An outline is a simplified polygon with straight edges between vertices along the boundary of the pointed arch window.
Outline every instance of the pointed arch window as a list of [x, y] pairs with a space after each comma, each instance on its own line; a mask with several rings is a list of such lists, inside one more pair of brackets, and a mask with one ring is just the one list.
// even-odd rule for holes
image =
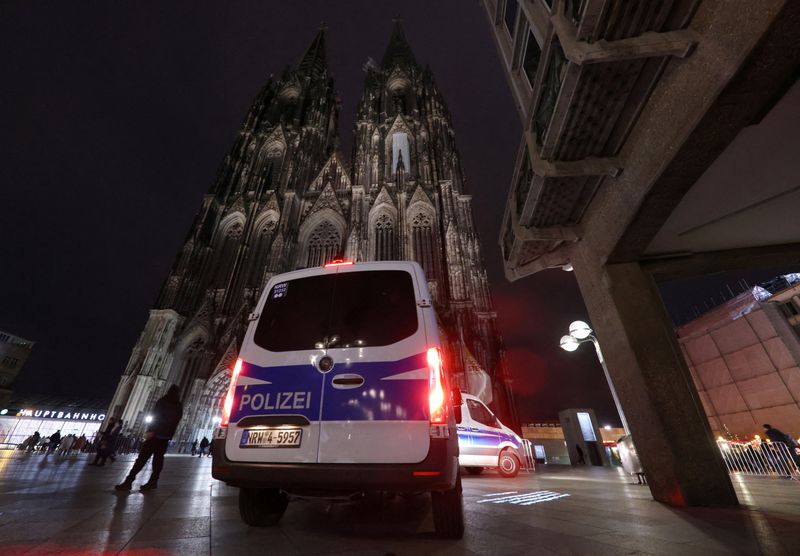
[[341, 236], [337, 228], [329, 221], [325, 220], [314, 229], [309, 238], [307, 245], [307, 250], [306, 267], [312, 267], [321, 266], [333, 260], [340, 254]]
[[392, 136], [392, 157], [391, 176], [395, 175], [399, 159], [400, 159], [401, 155], [406, 173], [409, 173], [411, 166], [411, 161], [408, 136], [406, 133], [394, 133]]
[[437, 254], [436, 243], [434, 233], [434, 222], [432, 216], [425, 212], [419, 212], [411, 218], [411, 233], [412, 247], [414, 258], [422, 267], [428, 279], [433, 280], [438, 278], [436, 267], [436, 258]]
[[182, 392], [187, 392], [195, 378], [200, 375], [203, 370], [206, 356], [205, 347], [205, 339], [202, 337], [198, 337], [189, 344], [185, 349], [182, 355], [182, 366], [180, 374], [176, 381], [179, 385]]
[[243, 231], [243, 222], [238, 220], [225, 227], [222, 231], [222, 236], [217, 245], [217, 261], [215, 267], [215, 272], [214, 285], [218, 287], [225, 287], [227, 279], [233, 269], [239, 244], [241, 240]]
[[263, 147], [259, 156], [258, 171], [270, 185], [277, 183], [280, 177], [285, 150], [285, 146], [280, 141], [273, 141]]
[[256, 236], [253, 245], [253, 249], [250, 256], [252, 262], [250, 283], [257, 288], [262, 285], [262, 280], [268, 259], [271, 244], [277, 224], [277, 220], [270, 217], [259, 226], [256, 230]]
[[394, 221], [390, 215], [383, 213], [375, 219], [374, 242], [374, 260], [378, 261], [393, 260], [397, 259], [395, 243], [395, 226]]

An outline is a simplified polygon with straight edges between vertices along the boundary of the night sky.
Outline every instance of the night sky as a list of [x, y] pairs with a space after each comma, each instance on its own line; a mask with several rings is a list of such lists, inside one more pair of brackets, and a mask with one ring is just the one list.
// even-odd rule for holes
[[[342, 101], [339, 130], [344, 154], [349, 161], [354, 112], [363, 86], [362, 66], [369, 56], [379, 61], [389, 39], [392, 17], [399, 14], [418, 62], [430, 65], [449, 107], [473, 205], [523, 420], [555, 419], [559, 408], [594, 407], [602, 424], [618, 421], [602, 372], [589, 346], [568, 355], [557, 347], [571, 320], [587, 317], [572, 274], [550, 270], [511, 284], [504, 278], [497, 237], [522, 129], [484, 15], [477, 1], [305, 1], [213, 3], [193, 2], [100, 3], [4, 3], [0, 20], [0, 66], [5, 70], [0, 94], [0, 195], [0, 329], [36, 341], [34, 350], [17, 383], [17, 394], [45, 393], [109, 399], [204, 194], [209, 189], [253, 99], [270, 75], [299, 60], [323, 20], [328, 27], [328, 64]], [[687, 292], [678, 285], [667, 293], [677, 300]]]

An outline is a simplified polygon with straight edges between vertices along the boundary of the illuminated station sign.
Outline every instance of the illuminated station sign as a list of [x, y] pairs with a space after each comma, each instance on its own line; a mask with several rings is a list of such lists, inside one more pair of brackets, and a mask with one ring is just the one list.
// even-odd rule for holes
[[4, 416], [12, 414], [19, 418], [49, 419], [60, 420], [87, 421], [95, 421], [102, 422], [105, 418], [105, 414], [97, 411], [68, 410], [46, 409], [37, 409], [21, 409], [16, 411], [7, 409], [0, 410], [0, 416]]

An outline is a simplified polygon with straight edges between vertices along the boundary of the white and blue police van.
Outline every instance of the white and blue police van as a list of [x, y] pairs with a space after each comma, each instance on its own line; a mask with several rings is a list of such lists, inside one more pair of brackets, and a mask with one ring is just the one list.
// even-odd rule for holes
[[278, 523], [292, 496], [347, 497], [371, 491], [408, 492], [430, 491], [436, 534], [452, 539], [463, 536], [463, 509], [456, 424], [461, 408], [460, 391], [451, 389], [443, 364], [438, 325], [424, 273], [418, 263], [402, 261], [352, 263], [339, 261], [317, 268], [300, 270], [271, 277], [254, 311], [232, 374], [213, 448], [212, 477], [239, 488], [239, 509], [244, 522], [255, 527]]
[[478, 397], [462, 392], [461, 420], [457, 426], [457, 434], [459, 441], [459, 462], [471, 475], [478, 475], [486, 468], [496, 468], [500, 475], [509, 478], [516, 477], [526, 459], [524, 455], [523, 440], [511, 429], [504, 425]]

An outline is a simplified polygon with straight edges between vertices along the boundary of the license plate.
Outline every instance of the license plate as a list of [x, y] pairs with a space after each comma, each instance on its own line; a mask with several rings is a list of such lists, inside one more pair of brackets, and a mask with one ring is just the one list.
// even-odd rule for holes
[[298, 428], [288, 429], [282, 428], [280, 429], [248, 429], [243, 432], [240, 444], [240, 448], [288, 448], [299, 447], [301, 443], [302, 430]]

